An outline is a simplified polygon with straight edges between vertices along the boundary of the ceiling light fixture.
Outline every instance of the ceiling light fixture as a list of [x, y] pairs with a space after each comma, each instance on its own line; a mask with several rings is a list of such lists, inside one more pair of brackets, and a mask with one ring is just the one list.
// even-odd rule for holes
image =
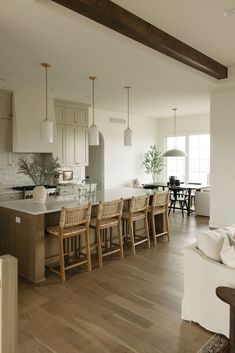
[[182, 151], [180, 150], [175, 148], [176, 142], [176, 114], [177, 108], [174, 108], [172, 109], [174, 113], [174, 148], [166, 151], [163, 155], [163, 157], [184, 157], [187, 155]]
[[43, 142], [48, 143], [53, 143], [53, 122], [50, 120], [48, 120], [48, 72], [47, 72], [51, 65], [47, 63], [42, 63], [41, 66], [45, 68], [46, 75], [45, 82], [45, 88], [46, 92], [45, 96], [46, 100], [46, 107], [45, 111], [46, 115], [45, 120], [42, 121], [41, 126], [41, 138]]
[[88, 137], [89, 145], [94, 146], [100, 145], [99, 144], [99, 131], [96, 125], [95, 124], [94, 104], [94, 82], [96, 79], [96, 77], [94, 76], [90, 76], [89, 79], [92, 80], [92, 124], [88, 129]]
[[235, 8], [231, 8], [226, 10], [225, 9], [224, 16], [230, 16], [235, 15]]
[[129, 91], [131, 87], [129, 86], [125, 86], [125, 89], [127, 89], [127, 127], [124, 131], [124, 146], [132, 146], [132, 131], [129, 126]]

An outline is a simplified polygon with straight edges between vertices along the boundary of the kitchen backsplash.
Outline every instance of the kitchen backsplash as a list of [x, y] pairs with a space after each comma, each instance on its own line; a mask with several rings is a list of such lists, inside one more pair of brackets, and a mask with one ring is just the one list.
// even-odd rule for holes
[[[32, 179], [27, 176], [18, 173], [18, 165], [17, 165], [19, 156], [20, 157], [24, 157], [29, 158], [33, 155], [32, 154], [26, 153], [11, 153], [10, 156], [9, 166], [2, 168], [0, 168], [0, 188], [6, 188], [14, 186], [27, 185], [33, 185]], [[84, 168], [78, 167], [74, 167], [76, 168], [71, 168], [69, 169], [73, 170], [74, 182], [79, 183], [80, 183], [82, 179], [84, 179], [85, 172]], [[53, 178], [47, 182], [51, 184], [53, 184]]]

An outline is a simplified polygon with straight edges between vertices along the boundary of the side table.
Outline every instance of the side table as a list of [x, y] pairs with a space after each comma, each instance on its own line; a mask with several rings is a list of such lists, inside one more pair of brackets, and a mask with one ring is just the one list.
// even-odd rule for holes
[[221, 299], [224, 302], [230, 305], [230, 343], [223, 351], [223, 353], [235, 353], [235, 290], [234, 288], [226, 287], [221, 286], [216, 288], [216, 293], [217, 297]]

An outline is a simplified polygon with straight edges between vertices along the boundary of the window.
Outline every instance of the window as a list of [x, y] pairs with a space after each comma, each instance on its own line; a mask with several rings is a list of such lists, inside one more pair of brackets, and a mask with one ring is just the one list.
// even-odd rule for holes
[[210, 172], [210, 135], [190, 135], [188, 136], [181, 136], [175, 137], [175, 147], [174, 144], [174, 137], [167, 137], [166, 142], [167, 150], [175, 148], [179, 149], [185, 152], [188, 155], [185, 157], [168, 157], [166, 160], [166, 173], [167, 181], [170, 176], [175, 176], [181, 181], [197, 183], [207, 184], [208, 180], [208, 176]]
[[[178, 180], [184, 181], [185, 179], [185, 158], [183, 157], [176, 157], [178, 158], [172, 157], [168, 157], [167, 160], [167, 178], [168, 180], [170, 176], [177, 176]], [[167, 150], [175, 148], [179, 149], [185, 152], [185, 136], [179, 136], [177, 137], [167, 137]]]
[[208, 175], [210, 172], [210, 135], [190, 135], [189, 138], [189, 179], [188, 177], [189, 182], [196, 182], [200, 183], [207, 184]]

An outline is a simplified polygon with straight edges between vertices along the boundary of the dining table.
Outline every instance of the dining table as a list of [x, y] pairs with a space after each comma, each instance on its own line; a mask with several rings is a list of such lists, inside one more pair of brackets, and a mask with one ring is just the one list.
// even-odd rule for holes
[[162, 190], [166, 190], [170, 189], [174, 194], [174, 196], [177, 200], [177, 193], [182, 190], [187, 190], [187, 194], [188, 196], [186, 200], [187, 215], [190, 216], [190, 214], [195, 211], [193, 210], [192, 209], [192, 191], [202, 191], [203, 189], [207, 189], [211, 186], [207, 184], [193, 183], [180, 183], [180, 185], [170, 185], [169, 182], [153, 182], [155, 183], [142, 184], [142, 186], [146, 189], [150, 189], [154, 190], [154, 189], [158, 190], [161, 188]]

